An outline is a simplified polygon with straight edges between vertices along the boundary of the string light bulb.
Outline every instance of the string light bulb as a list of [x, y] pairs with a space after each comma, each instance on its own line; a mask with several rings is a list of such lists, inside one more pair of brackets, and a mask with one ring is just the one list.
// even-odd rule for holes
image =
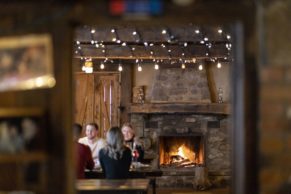
[[105, 67], [105, 66], [102, 62], [100, 65], [100, 69], [104, 69]]
[[155, 70], [158, 70], [159, 69], [159, 65], [156, 63], [154, 67]]
[[121, 71], [119, 72], [123, 71], [123, 68], [121, 64], [119, 64], [118, 71]]
[[138, 64], [138, 71], [141, 72], [142, 71], [142, 67]]
[[221, 68], [222, 66], [220, 62], [217, 63], [217, 68]]
[[222, 29], [218, 29], [218, 33], [221, 34], [222, 34], [223, 30], [222, 32]]
[[186, 68], [186, 65], [183, 63], [182, 62], [181, 68], [184, 69]]
[[203, 66], [204, 65], [200, 64], [198, 69], [201, 70], [203, 70]]

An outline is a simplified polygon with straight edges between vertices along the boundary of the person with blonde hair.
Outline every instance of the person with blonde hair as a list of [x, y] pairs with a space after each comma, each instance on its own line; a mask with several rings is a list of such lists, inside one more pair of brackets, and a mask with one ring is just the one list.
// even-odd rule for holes
[[144, 150], [142, 145], [137, 136], [136, 138], [134, 127], [133, 129], [133, 125], [127, 122], [125, 123], [124, 123], [121, 130], [124, 137], [125, 143], [132, 151], [132, 156], [133, 154], [134, 161], [138, 162], [142, 162], [144, 157]]
[[99, 155], [100, 164], [103, 171], [107, 179], [121, 179], [128, 178], [129, 171], [132, 159], [131, 152], [131, 151], [128, 147], [124, 145], [124, 138], [122, 133], [119, 127], [112, 127], [107, 133], [106, 137], [107, 145], [103, 148], [100, 150]]

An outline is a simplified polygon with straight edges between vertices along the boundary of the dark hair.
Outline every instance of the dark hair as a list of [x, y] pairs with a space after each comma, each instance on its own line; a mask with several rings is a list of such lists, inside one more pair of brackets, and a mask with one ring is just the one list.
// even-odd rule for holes
[[82, 126], [78, 123], [74, 123], [73, 126], [73, 133], [77, 136], [79, 136], [82, 132]]
[[87, 123], [86, 126], [91, 125], [89, 126], [94, 126], [94, 127], [97, 131], [99, 128], [98, 124], [97, 124], [93, 122], [91, 123]]

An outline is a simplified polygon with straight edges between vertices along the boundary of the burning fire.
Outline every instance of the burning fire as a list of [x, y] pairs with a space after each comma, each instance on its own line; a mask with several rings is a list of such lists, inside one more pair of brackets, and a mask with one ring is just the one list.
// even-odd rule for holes
[[195, 162], [195, 153], [188, 148], [188, 147], [183, 144], [183, 145], [178, 148], [178, 152], [177, 155], [178, 155], [185, 159], [189, 159], [191, 162]]
[[[187, 158], [184, 153], [183, 150], [182, 146], [181, 145], [178, 149], [178, 155], [184, 158]], [[184, 146], [184, 145], [183, 144], [183, 146]]]
[[160, 148], [160, 163], [161, 167], [181, 168], [185, 168], [198, 166], [203, 164], [204, 159], [203, 158], [203, 146], [200, 140], [200, 142], [192, 142], [196, 139], [187, 138], [183, 137], [184, 138], [163, 138], [161, 139]]

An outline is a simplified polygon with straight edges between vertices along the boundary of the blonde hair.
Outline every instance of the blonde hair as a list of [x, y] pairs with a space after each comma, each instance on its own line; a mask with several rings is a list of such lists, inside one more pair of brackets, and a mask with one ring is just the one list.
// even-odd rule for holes
[[135, 135], [135, 131], [131, 123], [127, 122], [126, 122], [123, 124], [121, 129], [125, 127], [129, 127], [134, 135]]
[[117, 159], [121, 158], [125, 149], [124, 140], [124, 138], [120, 128], [118, 127], [112, 127], [107, 133], [106, 135], [107, 145], [105, 148], [105, 152], [109, 154], [108, 155], [109, 157], [117, 160]]

